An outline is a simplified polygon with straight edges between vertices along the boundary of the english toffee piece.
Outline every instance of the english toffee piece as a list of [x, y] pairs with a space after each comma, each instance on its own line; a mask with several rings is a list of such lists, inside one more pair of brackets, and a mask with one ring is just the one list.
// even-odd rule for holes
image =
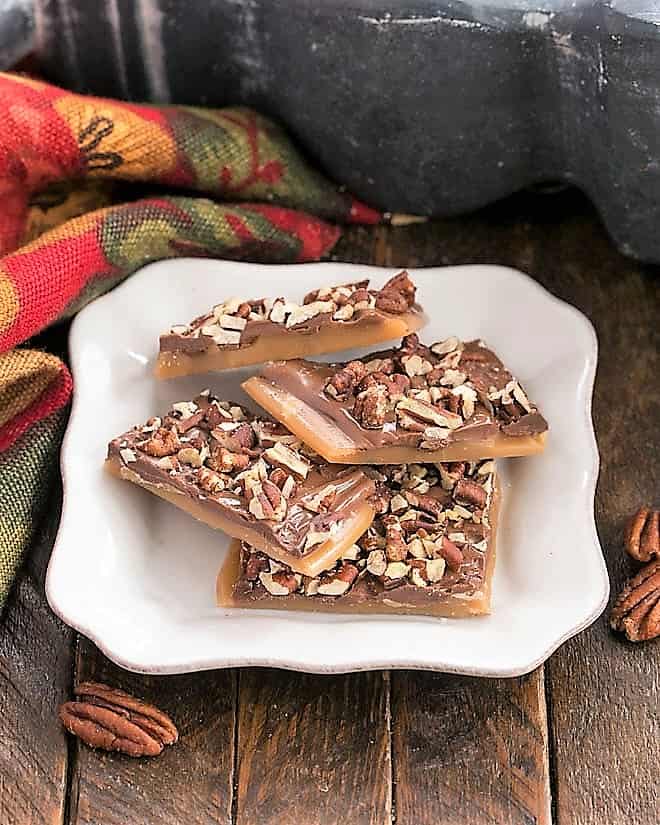
[[330, 566], [318, 576], [304, 576], [246, 543], [234, 542], [219, 575], [217, 586], [218, 602], [224, 606], [342, 612], [406, 613], [459, 617], [489, 613], [491, 580], [494, 567], [498, 495], [494, 461], [440, 465], [397, 465], [365, 468], [365, 472], [375, 481], [378, 514], [369, 529]]
[[548, 425], [519, 383], [494, 353], [480, 341], [463, 342], [454, 337], [426, 346], [420, 343], [416, 334], [406, 335], [399, 348], [371, 354], [359, 360], [329, 365], [302, 360], [278, 361], [264, 365], [259, 376], [250, 377], [242, 386], [252, 398], [328, 461], [351, 464], [386, 464], [404, 462], [471, 461], [492, 457], [523, 456], [543, 451]]
[[420, 328], [427, 321], [420, 306], [415, 303], [415, 286], [405, 271], [390, 279], [381, 290], [368, 289], [368, 280], [332, 287], [320, 288], [306, 295], [301, 305], [284, 298], [251, 300], [243, 298], [230, 298], [188, 324], [176, 326], [160, 337], [160, 352], [156, 368], [157, 377], [166, 378], [239, 367], [271, 360], [284, 360], [372, 345], [400, 337]]
[[249, 543], [298, 573], [314, 576], [330, 566], [369, 528], [375, 514], [373, 499], [375, 483], [359, 469], [327, 464], [281, 425], [255, 416], [240, 406], [214, 397], [206, 391], [192, 401], [177, 402], [164, 418], [156, 417], [110, 441], [105, 467], [114, 474], [143, 487], [209, 525]]

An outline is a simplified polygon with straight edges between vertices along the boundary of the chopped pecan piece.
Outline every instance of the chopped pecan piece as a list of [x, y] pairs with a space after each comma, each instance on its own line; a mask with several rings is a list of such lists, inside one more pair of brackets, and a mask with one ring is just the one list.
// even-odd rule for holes
[[274, 573], [265, 571], [259, 572], [258, 577], [260, 582], [263, 586], [271, 595], [278, 596], [285, 596], [296, 590], [298, 586], [298, 581], [295, 574], [283, 570], [279, 570]]
[[440, 543], [439, 551], [441, 556], [445, 561], [448, 568], [453, 571], [457, 571], [460, 567], [463, 561], [463, 555], [461, 550], [451, 541], [447, 537], [443, 537]]
[[439, 516], [443, 509], [443, 505], [440, 500], [432, 496], [424, 494], [418, 494], [412, 490], [407, 490], [403, 493], [407, 501], [413, 508], [421, 510], [430, 515], [437, 521]]
[[660, 560], [654, 560], [641, 569], [639, 573], [628, 581], [613, 607], [610, 616], [610, 624], [612, 629], [625, 633], [628, 639], [633, 642], [650, 640], [660, 635]]
[[654, 558], [660, 558], [660, 511], [642, 507], [632, 516], [627, 525], [625, 533], [625, 547], [628, 554], [638, 562], [647, 562]]
[[375, 549], [370, 551], [367, 560], [366, 568], [369, 573], [375, 576], [379, 576], [383, 575], [387, 566], [387, 562], [385, 554], [382, 549]]
[[332, 397], [338, 400], [344, 400], [352, 393], [354, 388], [366, 376], [366, 368], [361, 361], [351, 361], [344, 367], [333, 375], [328, 381], [325, 386], [325, 392]]
[[230, 473], [244, 470], [250, 465], [250, 457], [245, 454], [233, 452], [224, 447], [220, 447], [213, 451], [209, 460], [209, 465], [220, 472]]
[[246, 578], [250, 581], [255, 581], [259, 578], [259, 574], [268, 570], [269, 568], [269, 562], [266, 556], [262, 553], [252, 552], [246, 562], [245, 571]]
[[399, 273], [387, 281], [380, 292], [383, 293], [393, 292], [398, 293], [404, 297], [406, 301], [407, 308], [413, 305], [415, 300], [416, 288], [407, 271], [404, 270]]
[[353, 415], [358, 422], [364, 427], [370, 429], [378, 429], [382, 427], [385, 422], [388, 408], [388, 396], [386, 388], [381, 385], [376, 385], [361, 393], [356, 398], [353, 410]]
[[256, 435], [249, 423], [243, 423], [238, 427], [232, 431], [231, 436], [236, 443], [242, 448], [247, 449], [254, 447], [256, 440]]
[[287, 500], [280, 489], [272, 482], [268, 480], [264, 480], [261, 485], [263, 492], [273, 508], [274, 516], [275, 520], [282, 520], [286, 514], [287, 508]]
[[392, 589], [403, 584], [410, 570], [410, 566], [402, 561], [391, 561], [387, 566], [381, 580], [385, 589]]
[[162, 457], [175, 454], [182, 446], [175, 428], [170, 429], [166, 427], [159, 427], [149, 439], [145, 441], [137, 443], [136, 447], [149, 455], [155, 457]]
[[279, 441], [272, 446], [265, 450], [263, 456], [267, 461], [275, 467], [279, 467], [296, 476], [303, 479], [307, 477], [310, 467], [309, 462], [299, 453]]
[[487, 500], [487, 493], [483, 486], [469, 479], [463, 478], [455, 484], [453, 495], [456, 501], [463, 504], [470, 504], [480, 508], [485, 507]]
[[375, 303], [375, 307], [381, 311], [393, 314], [401, 314], [405, 312], [410, 308], [410, 304], [406, 297], [403, 293], [392, 290], [382, 289], [376, 296]]
[[318, 594], [323, 595], [340, 596], [347, 592], [357, 577], [359, 572], [356, 566], [349, 562], [343, 562], [340, 567], [336, 572], [324, 576], [317, 589]]
[[393, 516], [385, 516], [382, 520], [385, 527], [386, 535], [385, 553], [389, 562], [401, 561], [406, 558], [407, 552], [407, 546], [404, 538], [402, 525], [399, 519]]
[[298, 590], [299, 582], [294, 573], [290, 571], [281, 570], [272, 574], [272, 582], [274, 582], [281, 587], [285, 588], [289, 594]]
[[199, 468], [197, 475], [197, 480], [200, 486], [207, 492], [212, 494], [216, 494], [224, 489], [224, 482], [220, 475], [212, 470], [204, 466]]
[[155, 756], [161, 753], [165, 745], [174, 744], [178, 738], [178, 732], [170, 717], [156, 708], [122, 691], [100, 683], [84, 682], [75, 687], [76, 700], [63, 703], [59, 709], [59, 716], [66, 729], [91, 747], [120, 752], [133, 757]]

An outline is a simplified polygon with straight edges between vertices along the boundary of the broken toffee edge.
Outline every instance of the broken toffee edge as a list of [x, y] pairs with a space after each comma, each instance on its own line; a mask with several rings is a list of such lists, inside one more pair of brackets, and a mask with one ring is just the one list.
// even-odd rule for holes
[[[343, 328], [322, 327], [312, 335], [309, 330], [290, 329], [283, 335], [266, 333], [248, 344], [230, 348], [215, 345], [198, 352], [187, 352], [183, 349], [160, 350], [153, 373], [159, 380], [209, 372], [215, 372], [260, 364], [272, 360], [285, 360], [340, 352], [344, 350], [369, 346], [393, 340], [422, 328], [429, 320], [422, 311], [414, 313], [405, 313], [399, 316], [384, 316], [357, 321], [353, 328], [347, 327], [347, 322], [335, 322]], [[268, 353], [262, 352], [267, 344]], [[330, 341], [337, 336], [336, 344]], [[327, 331], [332, 331], [332, 337]]]
[[[306, 595], [295, 593], [285, 596], [276, 596], [261, 592], [256, 599], [235, 596], [234, 587], [241, 579], [240, 558], [241, 543], [237, 540], [232, 541], [218, 574], [216, 582], [216, 598], [218, 606], [225, 608], [241, 608], [255, 610], [287, 610], [302, 612], [318, 612], [342, 614], [418, 615], [439, 618], [467, 618], [489, 614], [496, 557], [498, 524], [501, 504], [501, 485], [495, 472], [493, 495], [489, 510], [489, 533], [482, 587], [470, 597], [450, 595], [433, 600], [434, 584], [420, 589], [412, 585], [403, 585], [392, 590], [385, 590], [372, 597], [367, 594], [351, 601], [352, 589], [340, 596]], [[397, 600], [396, 595], [399, 590], [403, 594], [415, 593], [422, 598], [415, 601]], [[452, 609], [454, 604], [460, 609]]]
[[266, 538], [247, 523], [242, 524], [222, 513], [219, 505], [211, 508], [206, 501], [198, 500], [166, 483], [155, 483], [147, 480], [121, 462], [116, 456], [109, 456], [104, 463], [105, 469], [117, 478], [131, 482], [175, 506], [210, 527], [221, 531], [234, 538], [245, 540], [258, 549], [304, 575], [317, 575], [333, 563], [367, 530], [374, 518], [375, 510], [367, 498], [350, 509], [342, 520], [345, 524], [332, 537], [303, 555], [297, 556], [268, 544]]
[[247, 394], [277, 420], [330, 463], [352, 464], [356, 465], [365, 464], [429, 463], [525, 456], [539, 454], [544, 451], [547, 431], [532, 435], [508, 436], [498, 432], [493, 438], [480, 441], [456, 441], [435, 450], [395, 444], [372, 447], [359, 447], [335, 421], [280, 386], [261, 376], [253, 376], [241, 384]]

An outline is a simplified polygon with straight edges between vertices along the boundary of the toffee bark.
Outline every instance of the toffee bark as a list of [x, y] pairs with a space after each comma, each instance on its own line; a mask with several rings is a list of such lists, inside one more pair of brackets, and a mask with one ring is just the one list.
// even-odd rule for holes
[[305, 295], [302, 306], [285, 298], [251, 300], [244, 298], [230, 298], [188, 324], [175, 326], [160, 338], [160, 352], [156, 368], [157, 378], [168, 378], [210, 371], [216, 371], [265, 362], [320, 354], [376, 344], [400, 337], [420, 328], [427, 321], [421, 309], [415, 302], [415, 287], [406, 272], [401, 272], [387, 282], [381, 290], [368, 289], [368, 280], [355, 283], [318, 289]]
[[489, 613], [491, 580], [494, 567], [498, 495], [494, 461], [467, 464], [390, 466], [364, 469], [376, 481], [379, 512], [370, 528], [335, 564], [316, 577], [302, 576], [249, 545], [234, 542], [218, 577], [218, 602], [225, 606], [340, 612], [370, 612], [462, 617]]
[[192, 401], [178, 402], [164, 418], [156, 417], [114, 439], [109, 443], [106, 467], [112, 473], [147, 489], [203, 522], [247, 542], [303, 574], [315, 575], [330, 565], [368, 528], [374, 516], [374, 482], [359, 469], [328, 465], [281, 425], [255, 416], [238, 405], [215, 398], [206, 391]]
[[480, 341], [462, 342], [453, 337], [425, 347], [414, 333], [404, 338], [399, 348], [380, 352], [347, 363], [330, 365], [301, 360], [269, 363], [242, 385], [247, 394], [328, 461], [355, 464], [384, 464], [404, 462], [471, 461], [485, 458], [529, 455], [543, 451], [548, 425], [521, 386], [495, 354]]

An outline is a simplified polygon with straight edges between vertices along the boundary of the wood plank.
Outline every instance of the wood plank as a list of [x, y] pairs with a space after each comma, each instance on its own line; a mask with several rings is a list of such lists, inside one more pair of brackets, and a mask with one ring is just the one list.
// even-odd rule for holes
[[54, 824], [62, 822], [65, 806], [67, 763], [67, 740], [57, 716], [57, 706], [68, 696], [72, 659], [72, 634], [51, 612], [46, 602], [43, 585], [45, 570], [55, 536], [60, 506], [59, 496], [56, 490], [53, 494], [53, 504], [10, 597], [0, 629], [0, 824], [5, 825]]
[[333, 676], [318, 676], [271, 670], [247, 669], [240, 674], [238, 725], [238, 774], [235, 825], [333, 825], [338, 822], [353, 825], [388, 825], [391, 821], [391, 773], [389, 729], [389, 681], [387, 673], [380, 672]]
[[[643, 267], [615, 253], [598, 223], [585, 221], [571, 223], [559, 234], [550, 227], [538, 258], [546, 260], [548, 269], [537, 274], [556, 291], [588, 312], [599, 334], [600, 352], [594, 410], [597, 435], [602, 459], [596, 510], [597, 525], [610, 570], [613, 599], [635, 566], [622, 552], [622, 534], [626, 517], [642, 503], [660, 505], [660, 443], [657, 436], [660, 419], [660, 278], [660, 267]], [[658, 768], [660, 761], [660, 660], [657, 641], [634, 645], [614, 635], [607, 627], [607, 612], [592, 628], [563, 647], [549, 662], [548, 675], [551, 691], [551, 717], [557, 769], [556, 805], [558, 825], [584, 825], [598, 822], [643, 825], [659, 821]]]
[[[469, 217], [394, 230], [393, 237], [380, 228], [373, 239], [357, 228], [341, 242], [351, 247], [351, 237], [366, 260], [379, 243], [383, 262], [392, 265], [483, 262], [499, 263], [522, 268], [558, 295], [584, 311], [594, 322], [601, 343], [594, 409], [596, 427], [603, 460], [596, 507], [597, 523], [612, 578], [613, 597], [632, 568], [621, 552], [621, 535], [625, 517], [643, 501], [658, 503], [658, 367], [659, 267], [643, 267], [618, 255], [592, 208], [582, 196], [571, 190], [552, 198], [525, 193]], [[611, 635], [604, 615], [594, 626], [564, 646], [546, 665], [552, 729], [553, 794], [558, 825], [629, 822], [644, 825], [658, 820], [657, 773], [660, 744], [657, 716], [660, 664], [652, 643], [635, 647]]]
[[178, 727], [180, 737], [178, 743], [168, 748], [157, 758], [136, 760], [120, 755], [94, 751], [81, 744], [74, 744], [69, 822], [92, 825], [175, 825], [230, 824], [233, 779], [236, 687], [236, 671], [227, 670], [174, 676], [153, 677], [130, 673], [119, 668], [104, 657], [92, 644], [81, 637], [76, 655], [76, 681], [100, 681], [125, 690], [150, 702], [170, 714]]
[[[400, 825], [414, 825], [475, 822], [502, 825], [533, 822], [542, 825], [550, 822], [549, 762], [543, 672], [541, 668], [523, 679], [490, 681], [406, 671], [393, 674], [392, 731], [396, 822]], [[499, 210], [459, 221], [440, 221], [397, 228], [379, 227], [372, 233], [356, 227], [342, 241], [336, 257], [393, 266], [411, 267], [480, 261], [505, 251], [510, 258], [501, 262], [526, 267], [529, 263], [529, 240], [521, 236], [515, 207], [513, 213]], [[509, 234], [508, 243], [499, 244], [502, 233]], [[522, 253], [521, 259], [515, 259], [516, 250]]]
[[394, 673], [392, 677], [392, 745], [395, 774], [395, 809], [397, 825], [463, 825], [467, 823], [502, 825], [546, 825], [551, 822], [547, 730], [542, 673], [540, 669], [531, 675], [516, 679], [488, 680], [429, 673]]

